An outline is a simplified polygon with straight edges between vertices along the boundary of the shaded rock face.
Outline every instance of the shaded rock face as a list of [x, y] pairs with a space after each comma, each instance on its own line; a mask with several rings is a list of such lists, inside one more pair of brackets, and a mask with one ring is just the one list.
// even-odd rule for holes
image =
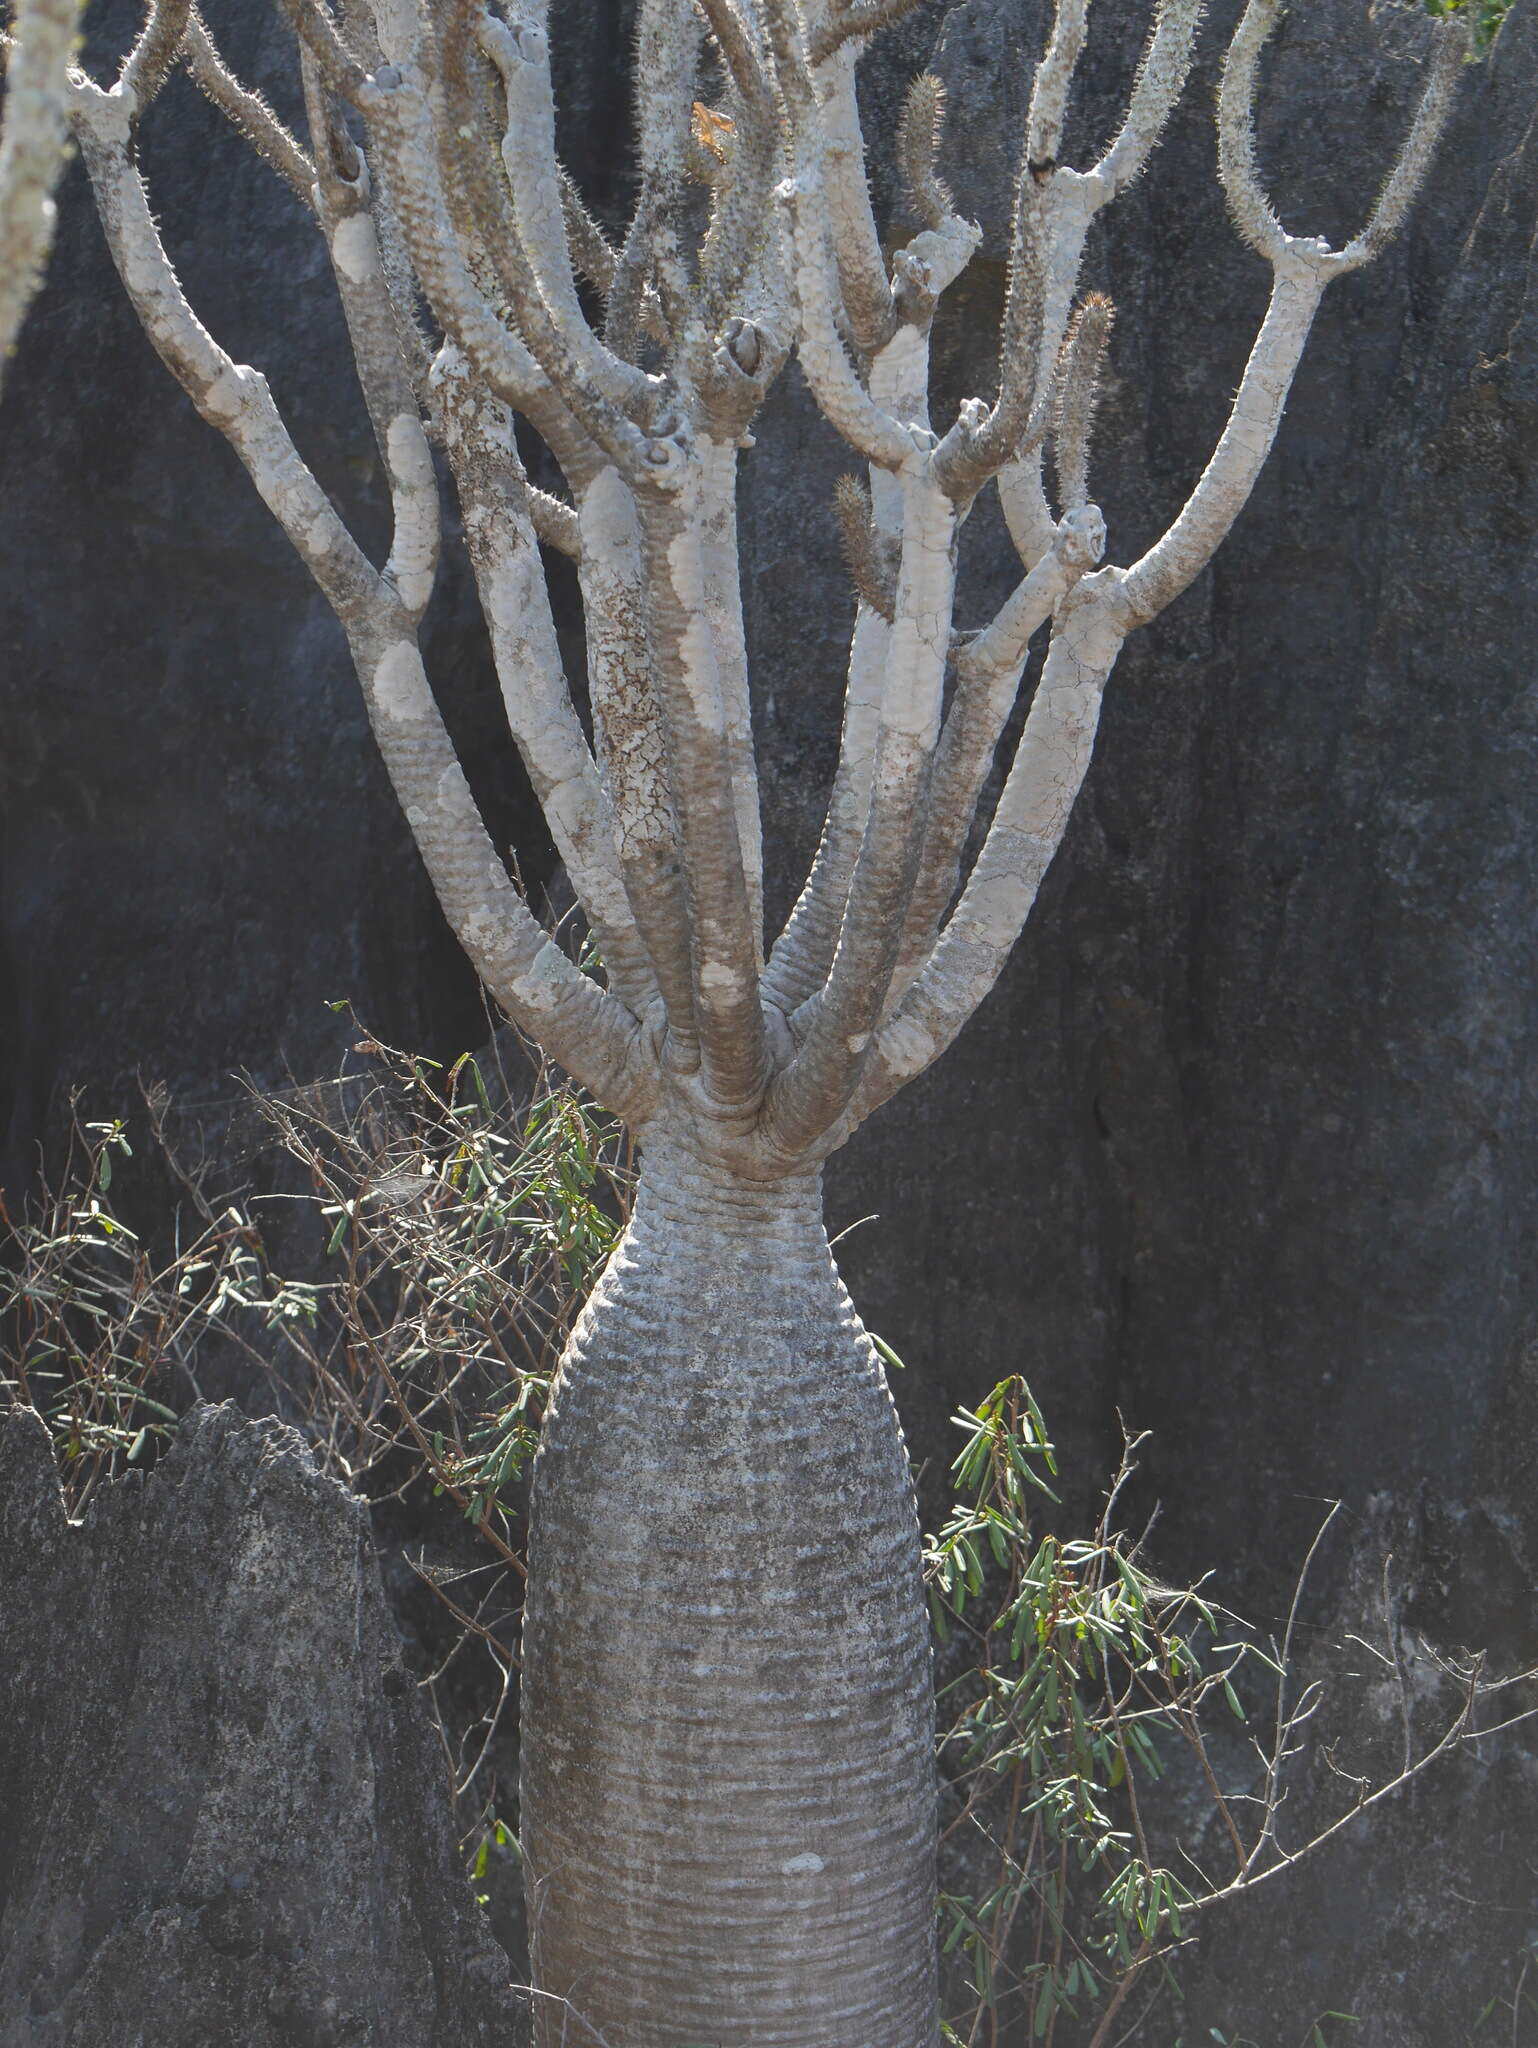
[[[1210, 2028], [1279, 2048], [1307, 2041], [1316, 2019], [1328, 2047], [1482, 2048], [1486, 2038], [1526, 2048], [1538, 2035], [1524, 1967], [1535, 1933], [1533, 1850], [1538, 1783], [1531, 1723], [1454, 1747], [1372, 1813], [1352, 1821], [1310, 1860], [1247, 1899], [1213, 1910], [1203, 1928], [1201, 1950], [1179, 1971], [1184, 2002], [1167, 2001], [1148, 2041], [1211, 2039]], [[1475, 1557], [1488, 1548], [1477, 1525], [1487, 1509], [1456, 1518], [1382, 1494], [1356, 1502], [1350, 1551], [1336, 1554], [1325, 1599], [1310, 1599], [1296, 1642], [1288, 1704], [1304, 1702], [1313, 1683], [1322, 1689], [1302, 1753], [1287, 1773], [1277, 1839], [1290, 1852], [1352, 1809], [1358, 1790], [1393, 1782], [1412, 1757], [1426, 1754], [1455, 1721], [1464, 1693], [1430, 1645], [1473, 1640], [1482, 1619], [1496, 1640], [1532, 1623], [1519, 1606], [1493, 1616], [1445, 1578], [1453, 1554]], [[1485, 1729], [1538, 1705], [1538, 1689], [1531, 1683], [1486, 1697], [1475, 1711]], [[1219, 1880], [1232, 1868], [1216, 1823], [1181, 1840]], [[1263, 1733], [1274, 1702], [1251, 1695]]]
[[473, 1905], [454, 1848], [441, 1755], [388, 1619], [363, 1508], [317, 1472], [300, 1439], [275, 1423], [246, 1421], [230, 1406], [195, 1410], [157, 1470], [100, 1491], [80, 1526], [67, 1524], [44, 1426], [29, 1410], [14, 1414], [0, 1435], [0, 1702], [0, 2043], [9, 2048], [452, 2048], [524, 2040], [524, 2015]]
[[[1531, 649], [1538, 644], [1537, 13], [1518, 0], [1487, 64], [1468, 79], [1429, 192], [1391, 255], [1329, 293], [1270, 468], [1214, 568], [1121, 658], [1087, 789], [1008, 976], [948, 1059], [863, 1131], [829, 1176], [833, 1226], [881, 1211], [839, 1249], [861, 1312], [913, 1365], [896, 1386], [932, 1516], [952, 1447], [947, 1415], [1008, 1369], [1027, 1372], [1058, 1435], [1079, 1521], [1126, 1422], [1153, 1429], [1144, 1489], [1171, 1572], [1217, 1568], [1234, 1604], [1265, 1622], [1281, 1610], [1325, 1497], [1389, 1502], [1388, 1521], [1344, 1523], [1315, 1580], [1319, 1627], [1356, 1627], [1376, 1571], [1347, 1564], [1387, 1540], [1414, 1569], [1407, 1621], [1513, 1661], [1534, 1656], [1535, 1332], [1538, 770]], [[70, 1081], [120, 1087], [139, 1064], [197, 1096], [219, 1095], [230, 1066], [325, 1068], [337, 1041], [322, 999], [348, 993], [384, 1034], [452, 1051], [477, 1034], [473, 989], [431, 906], [372, 752], [339, 637], [234, 463], [153, 362], [112, 280], [75, 182], [49, 288], [10, 374], [0, 446], [6, 834], [0, 864], [1, 1023], [12, 1179]], [[1225, 1934], [1203, 2021], [1286, 2045], [1328, 2006], [1361, 2014], [1360, 2048], [1442, 2048], [1505, 1983], [1522, 1927], [1489, 1902], [1533, 1893], [1520, 1844], [1538, 1834], [1530, 1769], [1471, 1763], [1288, 1891], [1288, 1914]], [[1264, 268], [1234, 243], [1213, 174], [1209, 90], [1233, 0], [1219, 0], [1194, 85], [1148, 176], [1096, 234], [1086, 274], [1120, 306], [1097, 472], [1115, 559], [1128, 560], [1172, 514], [1218, 433], [1263, 304]], [[216, 333], [265, 368], [326, 480], [377, 519], [376, 468], [350, 387], [319, 254], [278, 185], [231, 149], [182, 81], [146, 143], [172, 244]], [[747, 583], [776, 903], [787, 904], [812, 849], [833, 756], [845, 593], [828, 493], [846, 459], [813, 419], [792, 371], [761, 434], [795, 459], [749, 465]], [[1268, 66], [1261, 150], [1289, 225], [1340, 235], [1354, 227], [1401, 134], [1422, 18], [1414, 9], [1318, 0], [1285, 23]], [[963, 0], [905, 21], [864, 85], [878, 124], [930, 53], [952, 91], [948, 177], [999, 248], [1037, 0]], [[551, 852], [495, 731], [495, 688], [458, 569], [436, 608], [435, 669], [500, 833], [543, 881]], [[624, 202], [623, 4], [563, 8], [566, 148], [600, 204]], [[1113, 119], [1142, 35], [1140, 7], [1099, 0], [1073, 151], [1080, 162]], [[984, 258], [947, 316], [938, 357], [950, 395], [985, 387], [1001, 270]], [[965, 585], [981, 616], [1012, 578], [1003, 530], [986, 503], [969, 524]], [[274, 90], [282, 47], [262, 8], [210, 10], [246, 75]], [[1407, 1883], [1430, 1845], [1469, 1882]]]

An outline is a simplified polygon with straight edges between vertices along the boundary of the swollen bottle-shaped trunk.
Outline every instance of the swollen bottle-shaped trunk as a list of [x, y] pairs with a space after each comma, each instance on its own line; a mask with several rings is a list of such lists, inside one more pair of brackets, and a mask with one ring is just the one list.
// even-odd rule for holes
[[633, 1220], [579, 1324], [559, 1373], [534, 1471], [523, 1673], [522, 1817], [539, 2036], [544, 2048], [602, 2040], [614, 2048], [931, 2048], [936, 2036], [932, 1694], [917, 1522], [904, 1444], [881, 1365], [837, 1275], [822, 1223], [819, 1175], [751, 1183], [704, 1163], [685, 1142], [648, 1143]]

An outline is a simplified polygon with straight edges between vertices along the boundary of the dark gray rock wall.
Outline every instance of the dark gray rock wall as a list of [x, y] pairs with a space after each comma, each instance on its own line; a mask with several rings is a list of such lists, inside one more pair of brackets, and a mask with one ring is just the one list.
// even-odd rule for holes
[[526, 2038], [525, 2015], [474, 1906], [455, 1850], [442, 1756], [388, 1618], [364, 1509], [322, 1476], [294, 1433], [225, 1408], [194, 1410], [157, 1470], [99, 1491], [82, 1525], [67, 1524], [45, 1427], [27, 1410], [0, 1429], [0, 2036], [4, 2048], [494, 2048]]
[[[1380, 266], [1331, 290], [1269, 471], [1215, 568], [1125, 655], [1111, 686], [1092, 778], [1014, 964], [950, 1059], [862, 1132], [832, 1176], [834, 1221], [880, 1212], [840, 1252], [865, 1315], [912, 1363], [897, 1390], [934, 1509], [956, 1405], [1011, 1368], [1029, 1374], [1063, 1445], [1073, 1514], [1084, 1512], [1126, 1421], [1153, 1430], [1143, 1492], [1171, 1571], [1217, 1569], [1236, 1606], [1271, 1621], [1328, 1497], [1391, 1503], [1388, 1523], [1347, 1521], [1323, 1561], [1313, 1622], [1338, 1634], [1361, 1618], [1348, 1561], [1389, 1527], [1416, 1571], [1407, 1618], [1436, 1637], [1534, 1656], [1535, 986], [1538, 373], [1534, 326], [1538, 13], [1519, 0], [1487, 64], [1469, 78], [1434, 180], [1403, 240]], [[11, 1158], [20, 1163], [70, 1081], [119, 1086], [136, 1065], [214, 1097], [231, 1065], [326, 1067], [337, 1039], [322, 999], [347, 992], [383, 1032], [452, 1050], [475, 1032], [474, 996], [429, 904], [370, 750], [339, 640], [230, 459], [169, 386], [122, 306], [76, 186], [0, 424], [5, 843], [0, 868]], [[1533, 1894], [1531, 1766], [1423, 1792], [1413, 1819], [1380, 1821], [1346, 1875], [1292, 1878], [1286, 1943], [1234, 1936], [1205, 2020], [1287, 2048], [1321, 2009], [1362, 2011], [1361, 2048], [1440, 2048], [1469, 2023], [1529, 1934], [1490, 1902]], [[1114, 554], [1125, 560], [1172, 514], [1216, 436], [1263, 301], [1263, 268], [1234, 243], [1213, 178], [1209, 90], [1233, 0], [1219, 0], [1194, 88], [1149, 175], [1093, 244], [1089, 274], [1121, 307], [1099, 465]], [[750, 469], [747, 598], [781, 904], [810, 854], [833, 746], [844, 593], [827, 494], [842, 461], [790, 376]], [[149, 144], [169, 232], [216, 330], [269, 369], [323, 473], [368, 508], [376, 480], [358, 419], [328, 397], [341, 366], [334, 312], [293, 285], [316, 265], [278, 187], [232, 155], [182, 86]], [[1289, 223], [1340, 234], [1356, 222], [1401, 132], [1421, 18], [1414, 8], [1317, 0], [1286, 22], [1269, 68], [1261, 148]], [[866, 87], [877, 121], [932, 49], [952, 91], [951, 180], [997, 237], [1038, 0], [964, 0], [905, 22]], [[437, 670], [500, 828], [542, 876], [550, 853], [494, 734], [495, 694], [460, 581], [441, 594]], [[567, 146], [603, 203], [623, 202], [623, 120], [614, 87], [629, 11], [595, 0], [569, 12]], [[1141, 40], [1141, 8], [1099, 0], [1080, 140], [1105, 132]], [[985, 382], [1000, 270], [983, 261], [947, 321], [940, 357], [952, 396]], [[1007, 586], [1009, 554], [988, 508], [975, 515], [967, 587], [979, 609]], [[280, 47], [261, 10], [229, 10], [232, 50], [270, 82]], [[1429, 1841], [1468, 1882], [1404, 1883]], [[1511, 1824], [1490, 1848], [1487, 1799], [1510, 1802]]]

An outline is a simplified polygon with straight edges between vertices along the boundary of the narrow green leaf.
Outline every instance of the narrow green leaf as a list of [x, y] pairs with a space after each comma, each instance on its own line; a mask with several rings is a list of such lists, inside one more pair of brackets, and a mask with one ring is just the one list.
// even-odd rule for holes
[[905, 1363], [888, 1343], [878, 1335], [870, 1333], [872, 1345], [885, 1365], [894, 1370], [906, 1370]]

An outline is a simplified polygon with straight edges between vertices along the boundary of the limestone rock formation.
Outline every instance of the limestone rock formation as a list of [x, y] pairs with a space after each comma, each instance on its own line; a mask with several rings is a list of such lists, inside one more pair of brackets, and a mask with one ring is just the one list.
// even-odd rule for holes
[[503, 2048], [526, 2037], [525, 2011], [476, 1912], [455, 1850], [441, 1753], [389, 1622], [363, 1507], [320, 1473], [294, 1433], [226, 1407], [195, 1409], [157, 1468], [99, 1491], [80, 1525], [67, 1523], [46, 1430], [31, 1410], [15, 1411], [0, 1432], [0, 2036], [4, 2048], [453, 2048]]

